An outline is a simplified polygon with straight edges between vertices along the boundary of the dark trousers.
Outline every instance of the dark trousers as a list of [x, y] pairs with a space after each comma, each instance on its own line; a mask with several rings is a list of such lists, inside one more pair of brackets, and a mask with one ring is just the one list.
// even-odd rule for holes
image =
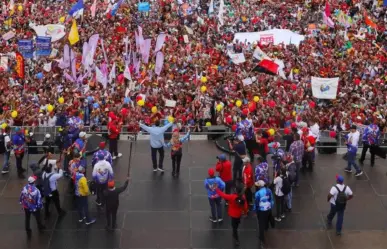
[[25, 213], [25, 227], [26, 231], [30, 231], [30, 220], [31, 214], [34, 215], [38, 226], [39, 231], [40, 230], [44, 228], [43, 223], [42, 225], [40, 215], [40, 211], [39, 209], [33, 212], [27, 209], [24, 209]]
[[240, 220], [242, 219], [238, 218], [231, 217], [231, 221], [232, 229], [233, 238], [237, 241], [239, 241], [238, 230], [238, 229], [240, 222]]
[[107, 189], [107, 183], [96, 183], [96, 193], [97, 197], [96, 201], [97, 203], [101, 203], [102, 205], [102, 207], [105, 203], [103, 192]]
[[18, 174], [22, 174], [23, 173], [22, 168], [22, 164], [24, 156], [24, 152], [20, 154], [17, 154], [15, 155], [16, 159], [16, 165]]
[[[152, 158], [153, 168], [156, 169], [158, 168], [163, 169], [164, 152], [164, 148], [163, 147], [159, 148], [155, 148], [151, 147], [151, 154]], [[157, 152], [159, 152], [159, 164], [157, 167]]]
[[253, 151], [256, 146], [256, 141], [252, 139], [250, 140], [245, 140], [246, 147], [248, 151], [250, 159], [251, 159], [251, 162], [255, 161], [254, 160], [254, 155]]
[[50, 196], [46, 196], [45, 198], [45, 202], [44, 206], [45, 210], [45, 216], [49, 216], [50, 215], [50, 211], [49, 210], [51, 201], [53, 201], [56, 208], [58, 214], [62, 213], [62, 208], [61, 210], [60, 203], [59, 192], [57, 190], [53, 190]]
[[230, 181], [226, 181], [225, 184], [225, 192], [226, 194], [230, 194], [231, 193], [231, 189], [233, 185], [233, 181], [231, 179]]
[[368, 149], [370, 150], [371, 158], [371, 165], [374, 165], [375, 161], [375, 154], [373, 150], [370, 145], [363, 143], [363, 146], [360, 160], [362, 163], [365, 159], [366, 154]]
[[222, 219], [222, 215], [221, 198], [219, 197], [217, 198], [209, 198], [209, 201], [211, 209], [211, 213], [212, 219], [216, 220], [218, 219]]
[[327, 217], [328, 223], [331, 223], [335, 215], [337, 214], [336, 229], [337, 232], [341, 232], [343, 223], [344, 216], [344, 212], [345, 208], [341, 208], [341, 209], [336, 208], [336, 205], [335, 205], [331, 203], [331, 208], [329, 213]]
[[86, 196], [77, 196], [77, 207], [80, 219], [80, 220], [86, 218], [86, 221], [90, 221], [90, 219], [88, 207], [88, 197]]
[[114, 138], [116, 139], [109, 138], [109, 152], [110, 152], [112, 156], [116, 156], [118, 155], [118, 151], [117, 138]]
[[252, 202], [253, 198], [252, 188], [246, 188], [245, 191], [245, 196], [248, 203], [249, 206]]
[[268, 228], [269, 223], [269, 219], [271, 215], [271, 210], [266, 210], [268, 211], [257, 211], [257, 219], [259, 230], [259, 238], [262, 243], [264, 243], [265, 242], [264, 235], [265, 230], [269, 229]]
[[107, 226], [109, 227], [116, 228], [116, 221], [118, 206], [116, 207], [112, 207], [106, 208], [106, 214]]
[[303, 169], [309, 168], [307, 169], [313, 170], [313, 162], [314, 152], [306, 152], [305, 150], [302, 161], [302, 165]]
[[276, 194], [275, 198], [276, 202], [276, 217], [279, 218], [280, 218], [280, 216], [284, 214], [284, 196], [277, 196]]
[[180, 166], [182, 158], [182, 154], [175, 154], [177, 155], [173, 155], [171, 156], [172, 162], [172, 167], [173, 173], [179, 173], [180, 171]]

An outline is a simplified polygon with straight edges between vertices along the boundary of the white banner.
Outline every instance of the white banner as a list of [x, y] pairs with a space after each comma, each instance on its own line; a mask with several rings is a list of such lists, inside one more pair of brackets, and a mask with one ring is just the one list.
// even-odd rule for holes
[[231, 58], [233, 63], [236, 64], [238, 64], [242, 63], [246, 61], [245, 58], [244, 54], [242, 53], [237, 54], [233, 54], [229, 53], [230, 58]]
[[4, 56], [0, 57], [0, 71], [7, 71], [8, 69], [8, 57], [2, 57]]
[[176, 105], [176, 101], [167, 99], [165, 101], [165, 105], [166, 107], [170, 107], [174, 108]]
[[53, 42], [57, 41], [65, 36], [66, 34], [64, 25], [54, 24], [50, 24], [42, 26], [37, 26], [33, 24], [30, 24], [29, 27], [33, 29], [36, 32], [37, 36], [49, 36], [53, 39], [50, 40]]
[[299, 47], [300, 42], [304, 40], [306, 38], [302, 35], [300, 35], [291, 31], [292, 30], [282, 29], [271, 29], [273, 30], [268, 30], [260, 32], [251, 32], [235, 33], [234, 38], [234, 43], [237, 39], [239, 42], [248, 43], [246, 42], [255, 43], [262, 42], [267, 44], [268, 43], [274, 43], [274, 45], [277, 45], [283, 43], [286, 45], [290, 44], [294, 44]]
[[312, 77], [311, 81], [312, 89], [313, 96], [319, 99], [336, 99], [339, 78], [326, 78]]

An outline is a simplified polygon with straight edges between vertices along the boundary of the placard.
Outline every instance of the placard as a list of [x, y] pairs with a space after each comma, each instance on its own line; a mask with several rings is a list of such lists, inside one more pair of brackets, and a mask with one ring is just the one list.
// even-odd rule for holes
[[148, 12], [150, 10], [150, 6], [149, 2], [140, 2], [138, 5], [138, 11], [141, 12]]
[[19, 52], [23, 55], [24, 58], [32, 58], [33, 56], [33, 41], [31, 40], [19, 40], [18, 43], [18, 48]]
[[176, 101], [172, 100], [168, 100], [168, 98], [165, 102], [165, 106], [168, 107], [172, 107], [173, 109], [176, 105]]
[[49, 56], [51, 53], [51, 37], [46, 37], [38, 36], [36, 39], [36, 55], [39, 56]]

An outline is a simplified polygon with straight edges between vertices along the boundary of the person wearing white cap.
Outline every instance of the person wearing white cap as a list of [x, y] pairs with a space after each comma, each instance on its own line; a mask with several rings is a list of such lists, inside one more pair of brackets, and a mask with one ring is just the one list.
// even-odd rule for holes
[[79, 138], [76, 139], [76, 140], [71, 147], [74, 154], [79, 153], [81, 156], [81, 165], [86, 168], [87, 164], [86, 157], [86, 144], [87, 146], [86, 132], [82, 131], [79, 134]]
[[44, 152], [45, 154], [49, 153], [47, 152], [54, 153], [54, 147], [53, 149], [54, 143], [55, 142], [51, 140], [51, 136], [48, 132], [45, 136], [45, 139], [42, 144]]
[[38, 228], [40, 231], [45, 229], [45, 227], [41, 222], [40, 214], [40, 210], [42, 207], [42, 201], [41, 194], [37, 187], [35, 186], [35, 182], [37, 178], [36, 176], [30, 176], [28, 179], [28, 185], [24, 186], [21, 192], [19, 201], [23, 208], [25, 212], [25, 228], [28, 236], [32, 235], [31, 234], [30, 221], [31, 214], [35, 216], [37, 222]]
[[243, 135], [239, 135], [238, 134], [237, 139], [232, 140], [234, 141], [232, 143], [229, 139], [228, 141], [231, 152], [235, 154], [235, 157], [233, 165], [233, 179], [234, 183], [238, 180], [240, 181], [242, 177], [242, 171], [243, 163], [242, 159], [246, 157], [247, 151], [246, 146], [244, 142], [244, 138]]

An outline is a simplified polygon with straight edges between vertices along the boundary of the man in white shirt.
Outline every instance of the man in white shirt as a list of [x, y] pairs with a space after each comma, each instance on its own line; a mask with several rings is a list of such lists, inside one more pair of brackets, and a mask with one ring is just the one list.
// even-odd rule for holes
[[332, 187], [327, 197], [327, 200], [330, 204], [331, 208], [329, 213], [327, 217], [327, 222], [328, 226], [332, 226], [332, 221], [337, 212], [336, 231], [336, 235], [341, 235], [342, 225], [343, 223], [344, 211], [346, 207], [346, 202], [351, 199], [353, 198], [353, 193], [350, 188], [350, 187], [343, 184], [344, 180], [343, 176], [336, 175], [336, 180], [337, 184]]
[[274, 219], [278, 222], [285, 218], [284, 209], [285, 201], [284, 197], [285, 198], [283, 191], [282, 193], [283, 181], [283, 177], [287, 176], [286, 175], [286, 169], [281, 169], [280, 175], [279, 175], [274, 179], [275, 191], [275, 195], [276, 209], [277, 211], [276, 216]]
[[[50, 216], [50, 210], [49, 212], [51, 200], [52, 201], [53, 201], [57, 211], [58, 215], [61, 216], [65, 215], [66, 213], [62, 208], [61, 210], [59, 194], [57, 187], [57, 182], [62, 176], [63, 178], [63, 170], [57, 165], [60, 165], [60, 162], [55, 164], [51, 164], [49, 159], [45, 159], [49, 161], [48, 162], [43, 168], [44, 171], [42, 175], [43, 184], [43, 188], [49, 187], [49, 189], [43, 189], [43, 193], [42, 194], [45, 198], [45, 202], [44, 206], [45, 210], [45, 219], [48, 219]], [[45, 186], [45, 181], [49, 180], [48, 181], [48, 186]], [[53, 168], [58, 168], [56, 169]]]
[[320, 134], [320, 129], [318, 123], [314, 120], [313, 119], [310, 123], [310, 132], [312, 136], [316, 138], [316, 142], [320, 141], [319, 140]]
[[348, 165], [345, 169], [346, 172], [351, 173], [352, 173], [352, 166], [354, 167], [356, 171], [355, 176], [359, 176], [363, 174], [363, 172], [356, 163], [355, 161], [357, 152], [360, 135], [359, 131], [357, 131], [357, 129], [356, 125], [352, 125], [350, 129], [350, 133], [346, 136], [346, 143], [348, 151], [347, 154]]

